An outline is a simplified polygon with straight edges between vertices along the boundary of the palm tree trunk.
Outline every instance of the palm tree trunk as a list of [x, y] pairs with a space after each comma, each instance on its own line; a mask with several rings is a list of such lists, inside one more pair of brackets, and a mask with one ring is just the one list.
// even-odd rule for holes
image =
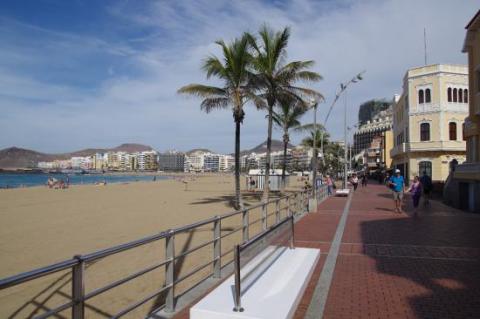
[[235, 201], [234, 206], [235, 204], [235, 209], [243, 209], [243, 202], [241, 197], [240, 186], [240, 168], [241, 170], [240, 163], [240, 134], [241, 122], [239, 119], [235, 119], [236, 128], [235, 131]]
[[270, 174], [270, 163], [271, 151], [272, 137], [273, 115], [273, 104], [269, 103], [268, 108], [268, 123], [267, 146], [266, 160], [265, 169], [265, 180], [264, 184], [263, 201], [266, 202], [269, 200], [269, 194], [270, 188], [269, 184]]
[[288, 138], [288, 134], [287, 131], [285, 131], [283, 140], [284, 144], [283, 155], [282, 176], [282, 193], [285, 189], [285, 183], [286, 175], [285, 177], [286, 169], [286, 165], [287, 159], [286, 161], [287, 155]]

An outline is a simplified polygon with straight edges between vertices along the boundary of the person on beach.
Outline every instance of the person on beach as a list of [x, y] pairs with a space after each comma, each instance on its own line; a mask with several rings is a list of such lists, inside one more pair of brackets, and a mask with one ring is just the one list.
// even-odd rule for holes
[[418, 176], [415, 176], [412, 184], [408, 191], [412, 196], [414, 211], [414, 217], [417, 217], [417, 211], [420, 199], [422, 192], [422, 186], [421, 184]]
[[357, 175], [354, 173], [350, 181], [352, 183], [354, 190], [355, 192], [358, 186], [358, 182], [359, 182]]
[[331, 175], [326, 175], [326, 180], [328, 195], [333, 195], [333, 181], [331, 177], [329, 176]]
[[388, 181], [388, 186], [392, 189], [393, 193], [393, 197], [395, 205], [395, 212], [400, 213], [402, 213], [401, 204], [402, 204], [405, 187], [404, 177], [401, 174], [400, 170], [396, 168], [395, 173], [395, 174], [390, 177]]
[[422, 177], [420, 178], [420, 182], [422, 186], [423, 192], [424, 197], [423, 206], [426, 207], [429, 205], [429, 200], [430, 194], [432, 190], [433, 186], [432, 181], [430, 177], [427, 173], [428, 172], [424, 171]]

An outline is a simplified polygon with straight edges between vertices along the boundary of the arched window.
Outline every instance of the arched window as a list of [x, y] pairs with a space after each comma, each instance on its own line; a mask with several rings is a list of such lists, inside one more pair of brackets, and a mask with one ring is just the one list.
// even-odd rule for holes
[[432, 178], [432, 162], [428, 161], [420, 161], [419, 164], [419, 175], [422, 176], [425, 174]]
[[452, 140], [457, 140], [457, 124], [454, 122], [450, 122], [449, 125], [449, 139]]
[[423, 141], [429, 141], [430, 139], [430, 124], [428, 123], [422, 123], [420, 126], [420, 140]]
[[425, 103], [431, 103], [431, 91], [430, 89], [426, 89], [425, 92]]
[[461, 89], [459, 89], [458, 94], [458, 102], [462, 103], [463, 101], [463, 90]]
[[424, 102], [424, 92], [423, 90], [419, 90], [418, 93], [419, 104], [423, 104]]
[[447, 96], [448, 102], [452, 102], [452, 89], [450, 88], [448, 88], [447, 92]]
[[463, 98], [464, 102], [464, 103], [468, 103], [468, 89], [464, 89], [464, 100]]
[[457, 90], [455, 87], [453, 90], [453, 102], [457, 102]]

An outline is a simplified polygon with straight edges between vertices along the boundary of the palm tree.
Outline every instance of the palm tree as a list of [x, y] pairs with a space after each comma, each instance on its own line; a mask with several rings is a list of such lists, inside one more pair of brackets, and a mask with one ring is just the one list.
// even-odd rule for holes
[[222, 60], [215, 56], [210, 56], [205, 59], [202, 68], [206, 73], [207, 79], [214, 76], [223, 82], [223, 86], [219, 87], [197, 84], [191, 84], [183, 87], [178, 90], [179, 93], [193, 95], [203, 98], [201, 105], [201, 109], [208, 113], [216, 109], [225, 109], [231, 105], [235, 124], [235, 209], [243, 209], [243, 203], [240, 191], [240, 129], [245, 116], [244, 107], [245, 103], [250, 99], [261, 105], [262, 101], [252, 93], [253, 91], [249, 84], [249, 80], [251, 77], [249, 70], [252, 60], [252, 56], [249, 52], [249, 44], [248, 35], [244, 34], [240, 39], [235, 39], [231, 44], [227, 45], [221, 40], [215, 42], [223, 49], [223, 55]]
[[265, 25], [259, 30], [260, 42], [260, 46], [254, 36], [249, 35], [249, 40], [254, 52], [254, 57], [252, 65], [255, 72], [255, 76], [252, 80], [252, 84], [259, 92], [258, 96], [266, 100], [266, 106], [268, 113], [267, 153], [266, 155], [264, 192], [263, 197], [264, 201], [268, 201], [269, 191], [270, 159], [273, 117], [273, 109], [278, 100], [282, 98], [291, 98], [300, 102], [303, 107], [307, 108], [307, 103], [304, 101], [306, 97], [313, 97], [317, 99], [323, 99], [321, 94], [313, 90], [296, 86], [295, 83], [299, 81], [318, 81], [322, 78], [318, 73], [307, 70], [314, 65], [314, 61], [296, 61], [285, 64], [286, 53], [286, 49], [290, 35], [290, 30], [287, 26], [283, 31], [274, 32]]
[[282, 191], [285, 187], [285, 178], [286, 164], [287, 150], [288, 144], [290, 140], [289, 134], [289, 130], [297, 128], [301, 126], [299, 119], [308, 110], [302, 106], [298, 101], [291, 99], [284, 100], [280, 100], [278, 111], [274, 111], [272, 115], [273, 122], [280, 128], [283, 130], [283, 150], [282, 173]]

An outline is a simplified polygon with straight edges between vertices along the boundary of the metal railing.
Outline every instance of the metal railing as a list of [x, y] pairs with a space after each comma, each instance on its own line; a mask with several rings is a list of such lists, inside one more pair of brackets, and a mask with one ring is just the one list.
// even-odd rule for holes
[[[154, 270], [164, 267], [165, 283], [162, 287], [149, 295], [116, 313], [112, 318], [119, 318], [159, 296], [163, 294], [165, 298], [164, 304], [157, 307], [152, 313], [162, 309], [166, 312], [175, 312], [175, 301], [178, 296], [175, 291], [176, 286], [180, 283], [208, 267], [212, 267], [212, 271], [207, 276], [196, 282], [189, 285], [186, 292], [211, 277], [219, 278], [224, 267], [233, 262], [233, 258], [229, 261], [222, 265], [222, 259], [234, 252], [234, 247], [222, 253], [222, 239], [241, 231], [241, 242], [248, 242], [250, 235], [250, 229], [252, 225], [261, 222], [263, 232], [268, 229], [268, 217], [275, 215], [274, 225], [280, 223], [282, 210], [286, 216], [294, 216], [308, 212], [308, 200], [311, 195], [311, 191], [300, 191], [273, 199], [266, 203], [262, 203], [240, 210], [213, 217], [191, 224], [161, 232], [157, 234], [85, 255], [76, 255], [71, 259], [9, 277], [0, 280], [0, 290], [20, 285], [45, 276], [67, 270], [71, 270], [71, 292], [70, 301], [66, 302], [35, 317], [37, 319], [56, 316], [61, 312], [71, 308], [71, 318], [76, 319], [85, 319], [85, 302], [110, 290], [133, 280]], [[113, 255], [164, 239], [165, 259], [141, 270], [89, 292], [85, 292], [85, 265]], [[181, 233], [190, 232], [198, 228], [213, 223], [213, 239], [200, 244], [179, 254], [175, 254], [175, 236]], [[209, 261], [196, 267], [187, 273], [180, 276], [175, 271], [176, 261], [207, 246], [213, 247], [213, 256]], [[234, 216], [241, 216], [241, 225], [222, 235], [221, 225], [222, 220]], [[253, 209], [261, 209], [261, 218], [253, 221], [248, 220]], [[275, 211], [269, 214], [267, 210], [269, 205], [274, 203]], [[326, 191], [318, 191], [317, 196], [326, 198]]]
[[[260, 241], [269, 235], [277, 230], [284, 225], [288, 225], [290, 228], [289, 247], [294, 248], [294, 216], [287, 216], [287, 217], [256, 236], [241, 244], [235, 245], [234, 252], [234, 306], [233, 311], [238, 312], [243, 312], [244, 310], [241, 303], [242, 289], [242, 281], [248, 276], [254, 272], [254, 269], [258, 267], [258, 265], [255, 266], [253, 270], [251, 270], [246, 274], [242, 278], [241, 273], [241, 253], [256, 243]], [[260, 264], [271, 257], [275, 253], [276, 249], [275, 249], [264, 257]], [[249, 261], [247, 257], [247, 262]]]

